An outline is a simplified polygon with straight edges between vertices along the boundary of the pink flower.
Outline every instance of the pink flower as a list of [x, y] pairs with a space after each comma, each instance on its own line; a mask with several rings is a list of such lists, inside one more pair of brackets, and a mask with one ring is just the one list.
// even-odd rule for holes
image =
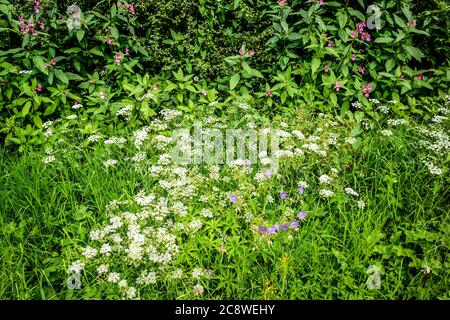
[[50, 62], [51, 65], [54, 66], [56, 65], [56, 62], [54, 58], [52, 58]]
[[248, 55], [253, 56], [254, 52], [254, 51], [250, 49], [249, 51], [248, 49]]
[[328, 73], [330, 70], [329, 66], [327, 65], [325, 65], [324, 70], [325, 73]]
[[37, 0], [35, 0], [34, 3], [34, 9], [36, 14], [38, 14], [39, 13], [41, 9], [40, 2]]
[[130, 4], [128, 8], [129, 12], [133, 15], [135, 15], [135, 11], [134, 6], [133, 4]]
[[421, 81], [423, 80], [423, 75], [421, 74], [418, 75], [418, 80]]
[[351, 33], [351, 38], [355, 38], [357, 34], [356, 35], [356, 31], [353, 30]]
[[364, 41], [369, 42], [371, 41], [371, 35], [368, 33], [364, 32], [361, 34], [361, 38], [362, 37]]
[[45, 25], [44, 22], [40, 22], [40, 26], [41, 30], [44, 30], [45, 29]]
[[272, 97], [273, 95], [271, 91], [266, 91], [265, 94], [266, 97]]
[[19, 20], [19, 25], [23, 26], [22, 25], [24, 24], [24, 20], [23, 17], [20, 17]]
[[43, 88], [41, 84], [39, 83], [37, 86], [37, 90], [38, 92], [42, 92], [43, 90]]
[[359, 67], [358, 66], [358, 70], [361, 74], [365, 74], [365, 67], [361, 67], [363, 66]]
[[335, 91], [338, 91], [339, 92], [341, 87], [340, 82], [336, 82], [335, 87]]
[[414, 27], [415, 26], [415, 22], [414, 21], [410, 21], [406, 24], [410, 27]]
[[239, 52], [240, 55], [244, 55], [245, 51], [242, 49], [240, 49]]
[[130, 56], [129, 50], [127, 47], [125, 50], [125, 56], [128, 56], [126, 57]]
[[366, 98], [367, 96], [367, 99], [370, 95], [370, 91], [372, 90], [372, 87], [370, 83], [366, 84], [368, 85], [363, 85], [362, 89], [365, 95]]
[[320, 6], [324, 5], [324, 0], [320, 0], [319, 3]]
[[352, 54], [351, 61], [354, 62], [355, 62], [357, 58], [355, 54]]
[[278, 3], [280, 7], [284, 7], [287, 3], [287, 0], [279, 0]]
[[364, 30], [366, 27], [367, 26], [365, 22], [363, 21], [364, 22], [357, 23], [357, 26], [356, 24], [358, 32], [361, 34], [365, 31]]
[[29, 26], [33, 27], [34, 25], [34, 23], [32, 19], [28, 19], [30, 20], [28, 22]]
[[329, 42], [328, 40], [328, 47], [332, 47], [334, 43], [334, 42], [330, 40]]
[[122, 60], [122, 54], [119, 52], [117, 52], [115, 56], [115, 59], [118, 65], [120, 65], [120, 64]]
[[108, 38], [107, 40], [107, 44], [110, 45], [112, 45], [112, 41], [113, 42], [111, 38]]

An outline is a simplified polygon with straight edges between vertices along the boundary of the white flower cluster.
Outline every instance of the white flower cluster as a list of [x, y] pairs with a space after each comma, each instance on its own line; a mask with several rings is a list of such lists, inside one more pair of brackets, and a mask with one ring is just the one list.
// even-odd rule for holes
[[121, 144], [125, 144], [127, 142], [126, 138], [120, 137], [112, 137], [110, 138], [105, 140], [104, 143], [105, 145], [116, 144], [120, 145]]
[[132, 115], [133, 105], [129, 104], [119, 109], [116, 114], [117, 116], [121, 116], [125, 117], [126, 120], [130, 120], [130, 116]]
[[442, 174], [442, 170], [433, 163], [429, 161], [424, 161], [423, 163], [426, 165], [430, 173], [436, 175], [440, 175]]
[[394, 126], [403, 125], [407, 125], [408, 123], [408, 121], [404, 119], [389, 119], [387, 122], [388, 125]]
[[108, 167], [112, 167], [116, 165], [118, 162], [117, 160], [113, 159], [109, 159], [103, 162], [104, 166], [108, 168]]
[[345, 188], [345, 193], [352, 196], [358, 197], [359, 195], [360, 194], [356, 192], [356, 191], [349, 187]]

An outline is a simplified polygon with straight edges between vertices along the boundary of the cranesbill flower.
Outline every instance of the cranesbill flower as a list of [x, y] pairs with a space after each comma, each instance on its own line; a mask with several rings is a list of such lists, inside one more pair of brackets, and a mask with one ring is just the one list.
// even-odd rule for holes
[[298, 218], [302, 220], [303, 219], [306, 217], [307, 213], [304, 211], [302, 211], [298, 213], [297, 216]]
[[288, 196], [289, 195], [285, 192], [280, 192], [280, 198], [282, 199], [286, 199]]
[[289, 225], [291, 229], [296, 229], [298, 227], [299, 223], [297, 220], [295, 220], [291, 222], [290, 223]]
[[260, 226], [259, 228], [259, 232], [263, 233], [267, 233], [268, 232], [268, 228], [264, 226]]
[[231, 195], [230, 198], [229, 197], [231, 203], [236, 203], [237, 201], [237, 196], [235, 195]]
[[281, 226], [281, 230], [285, 231], [288, 230], [288, 225], [286, 224], [282, 224]]
[[267, 234], [270, 235], [275, 234], [276, 233], [276, 229], [274, 227], [270, 227], [272, 228], [267, 229]]
[[245, 51], [242, 49], [240, 49], [239, 52], [240, 55], [244, 55]]

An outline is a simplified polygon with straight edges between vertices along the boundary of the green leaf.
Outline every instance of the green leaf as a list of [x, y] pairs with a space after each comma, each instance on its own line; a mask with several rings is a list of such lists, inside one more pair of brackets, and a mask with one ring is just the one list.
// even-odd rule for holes
[[33, 121], [38, 128], [41, 128], [43, 123], [41, 119], [38, 115], [37, 115], [33, 117]]
[[425, 57], [425, 56], [419, 48], [410, 46], [403, 45], [403, 46], [407, 53], [411, 55], [413, 57], [420, 62], [423, 57]]
[[324, 32], [325, 30], [326, 32], [327, 28], [323, 21], [320, 17], [321, 16], [316, 16], [316, 18], [315, 19], [321, 29], [323, 29]]
[[23, 109], [22, 110], [22, 116], [25, 117], [29, 112], [31, 107], [31, 103], [29, 100], [25, 105]]
[[81, 29], [78, 30], [76, 35], [79, 42], [81, 42], [85, 35], [85, 30]]
[[232, 90], [236, 87], [240, 80], [240, 76], [239, 73], [237, 73], [230, 78], [230, 82], [229, 84], [230, 90]]
[[234, 0], [234, 10], [236, 10], [239, 6], [240, 4], [240, 0]]
[[287, 33], [288, 31], [288, 25], [286, 21], [281, 21], [281, 25], [285, 32]]
[[47, 75], [48, 75], [48, 69], [47, 69], [44, 67], [45, 63], [43, 58], [40, 56], [34, 56], [32, 59], [35, 66], [43, 73]]
[[252, 69], [251, 72], [252, 75], [259, 78], [264, 78], [263, 74], [259, 71], [255, 69]]
[[69, 80], [64, 72], [58, 69], [55, 69], [54, 72], [55, 76], [62, 82], [66, 84], [70, 83], [69, 82]]
[[412, 21], [414, 20], [410, 10], [409, 11], [409, 7], [405, 5], [403, 5], [401, 9], [408, 21]]
[[345, 14], [339, 12], [337, 16], [338, 16], [338, 20], [340, 29], [343, 29], [345, 26], [348, 20], [348, 16]]
[[119, 37], [119, 32], [117, 28], [113, 26], [111, 26], [110, 29], [111, 34], [113, 38], [117, 40]]
[[64, 53], [68, 54], [77, 53], [81, 51], [81, 48], [77, 47], [75, 47], [64, 51]]
[[391, 43], [395, 40], [391, 37], [379, 37], [374, 40], [375, 43], [385, 43], [383, 44], [390, 43]]
[[81, 81], [85, 79], [84, 78], [77, 74], [69, 72], [65, 72], [65, 74], [68, 80], [77, 80]]
[[293, 41], [301, 39], [301, 35], [299, 33], [291, 32], [293, 33], [289, 33], [288, 37], [287, 37], [288, 39]]
[[103, 57], [104, 56], [102, 51], [98, 49], [94, 48], [93, 47], [90, 51], [90, 53], [95, 54], [95, 55]]
[[313, 75], [316, 74], [316, 73], [320, 66], [321, 62], [322, 61], [318, 58], [313, 58], [311, 65], [312, 73]]
[[389, 72], [395, 67], [395, 61], [392, 59], [388, 59], [390, 60], [387, 60], [385, 65], [386, 67], [386, 71]]

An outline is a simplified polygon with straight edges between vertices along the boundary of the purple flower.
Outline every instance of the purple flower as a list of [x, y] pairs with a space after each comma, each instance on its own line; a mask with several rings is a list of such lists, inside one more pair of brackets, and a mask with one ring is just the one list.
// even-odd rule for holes
[[280, 198], [282, 199], [286, 199], [288, 196], [289, 195], [285, 192], [280, 192]]
[[302, 220], [303, 219], [307, 216], [307, 213], [304, 211], [302, 211], [298, 213], [297, 217]]
[[231, 203], [236, 203], [237, 201], [237, 196], [233, 195], [231, 195], [230, 198], [229, 197]]
[[288, 225], [286, 224], [282, 224], [281, 226], [281, 230], [285, 231], [288, 230]]
[[260, 226], [259, 228], [259, 232], [263, 233], [267, 233], [268, 231], [267, 227], [263, 226]]
[[272, 228], [276, 231], [278, 231], [280, 228], [278, 224], [275, 224]]
[[270, 227], [272, 228], [267, 229], [267, 234], [270, 235], [275, 234], [276, 233], [276, 229], [274, 227]]
[[298, 190], [298, 191], [300, 194], [304, 193], [304, 189], [301, 185]]
[[298, 227], [299, 223], [297, 220], [295, 220], [289, 223], [291, 224], [289, 225], [291, 229], [296, 229]]

